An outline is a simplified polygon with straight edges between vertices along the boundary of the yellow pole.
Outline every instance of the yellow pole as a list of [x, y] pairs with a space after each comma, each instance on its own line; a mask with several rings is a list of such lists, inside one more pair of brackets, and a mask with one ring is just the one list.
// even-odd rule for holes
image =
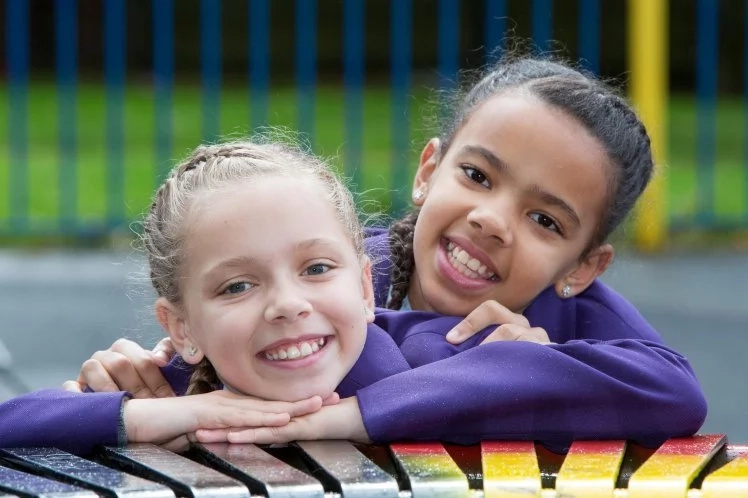
[[667, 236], [666, 185], [667, 132], [668, 78], [668, 0], [628, 0], [628, 57], [630, 69], [630, 96], [646, 126], [651, 140], [655, 163], [655, 176], [639, 202], [635, 224], [635, 237], [638, 247], [644, 250], [653, 251], [662, 247]]

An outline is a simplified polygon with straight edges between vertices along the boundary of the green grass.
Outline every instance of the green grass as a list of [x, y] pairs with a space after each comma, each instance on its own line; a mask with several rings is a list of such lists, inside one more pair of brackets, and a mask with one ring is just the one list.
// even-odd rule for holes
[[[74, 168], [76, 192], [74, 211], [78, 221], [74, 230], [85, 230], [86, 226], [105, 227], [107, 223], [107, 168], [104, 89], [102, 85], [82, 83], [77, 92], [77, 120], [74, 124], [77, 135], [77, 165], [62, 164], [58, 150], [57, 99], [54, 83], [37, 82], [29, 88], [28, 157], [28, 231], [59, 232], [61, 169]], [[699, 205], [698, 187], [701, 183], [696, 169], [696, 114], [694, 102], [690, 96], [674, 95], [670, 103], [668, 158], [665, 170], [668, 181], [668, 210], [672, 219], [693, 218], [700, 209], [713, 210], [716, 218], [740, 218], [748, 209], [743, 144], [745, 129], [743, 104], [739, 98], [721, 98], [717, 114], [717, 151], [714, 175], [714, 206]], [[124, 203], [119, 214], [126, 220], [137, 219], [146, 207], [157, 182], [158, 173], [170, 165], [156, 165], [154, 134], [154, 103], [152, 87], [138, 83], [127, 86], [125, 99], [124, 164]], [[389, 89], [385, 86], [370, 86], [365, 90], [363, 116], [362, 182], [356, 189], [363, 192], [365, 201], [373, 209], [387, 208], [392, 200], [391, 169], [391, 114]], [[345, 141], [343, 96], [339, 87], [319, 86], [317, 93], [314, 149], [320, 154], [333, 157], [334, 164], [342, 170], [343, 145]], [[200, 87], [196, 85], [176, 87], [173, 98], [173, 162], [183, 157], [202, 140]], [[220, 111], [221, 136], [247, 135], [250, 119], [247, 89], [241, 86], [222, 88]], [[9, 217], [23, 207], [11, 206], [11, 181], [8, 136], [7, 104], [0, 107], [0, 233], [12, 234]], [[412, 175], [420, 149], [431, 132], [423, 123], [423, 116], [433, 114], [429, 103], [434, 95], [416, 88], [411, 99], [411, 128], [408, 179]], [[268, 107], [268, 124], [296, 128], [296, 97], [293, 87], [273, 88]], [[7, 87], [0, 85], [0, 100], [7, 102]], [[399, 187], [407, 193], [410, 180]]]

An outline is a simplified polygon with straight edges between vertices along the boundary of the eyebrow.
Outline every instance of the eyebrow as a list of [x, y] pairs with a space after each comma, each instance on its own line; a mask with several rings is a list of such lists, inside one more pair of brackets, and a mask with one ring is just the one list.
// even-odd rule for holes
[[[545, 203], [555, 206], [565, 212], [575, 226], [581, 226], [581, 222], [579, 217], [575, 210], [566, 202], [562, 199], [542, 189], [537, 185], [533, 185], [529, 190], [532, 194], [540, 199]], [[491, 166], [498, 172], [506, 175], [510, 174], [510, 169], [507, 164], [492, 152], [482, 146], [470, 145], [462, 147], [461, 152], [468, 154], [475, 154], [481, 156]]]
[[462, 147], [461, 152], [467, 154], [473, 154], [481, 156], [486, 161], [498, 172], [506, 174], [509, 172], [508, 165], [492, 152], [484, 147], [475, 145], [466, 145]]

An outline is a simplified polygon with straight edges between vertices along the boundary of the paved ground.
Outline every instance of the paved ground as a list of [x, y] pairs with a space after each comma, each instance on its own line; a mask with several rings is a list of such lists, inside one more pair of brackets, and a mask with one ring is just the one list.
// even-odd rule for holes
[[[110, 252], [24, 254], [0, 251], [0, 339], [12, 356], [11, 375], [0, 373], [0, 400], [21, 383], [28, 388], [55, 386], [77, 374], [79, 364], [94, 351], [108, 346], [118, 336], [127, 336], [150, 346], [162, 335], [151, 316], [152, 294], [142, 271], [142, 260], [124, 253]], [[655, 257], [620, 256], [604, 279], [633, 301], [662, 334], [668, 344], [689, 357], [707, 394], [710, 410], [703, 432], [723, 432], [733, 442], [748, 443], [748, 255], [720, 254]], [[8, 363], [8, 356], [0, 347], [0, 367]]]

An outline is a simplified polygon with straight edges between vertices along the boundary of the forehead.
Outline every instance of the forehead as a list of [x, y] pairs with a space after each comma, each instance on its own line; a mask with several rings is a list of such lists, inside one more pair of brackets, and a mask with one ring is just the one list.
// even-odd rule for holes
[[456, 134], [448, 152], [457, 153], [467, 147], [476, 146], [485, 148], [502, 160], [508, 167], [510, 173], [542, 187], [569, 202], [580, 214], [591, 213], [596, 220], [602, 212], [608, 193], [608, 184], [612, 169], [608, 156], [601, 143], [578, 121], [562, 110], [548, 104], [526, 91], [514, 91], [492, 97], [476, 108]]
[[301, 241], [323, 237], [351, 245], [350, 238], [325, 190], [320, 182], [301, 177], [270, 175], [204, 193], [196, 200], [187, 221], [185, 243], [188, 259], [193, 250], [225, 255], [231, 252], [250, 252], [269, 255], [294, 248]]

